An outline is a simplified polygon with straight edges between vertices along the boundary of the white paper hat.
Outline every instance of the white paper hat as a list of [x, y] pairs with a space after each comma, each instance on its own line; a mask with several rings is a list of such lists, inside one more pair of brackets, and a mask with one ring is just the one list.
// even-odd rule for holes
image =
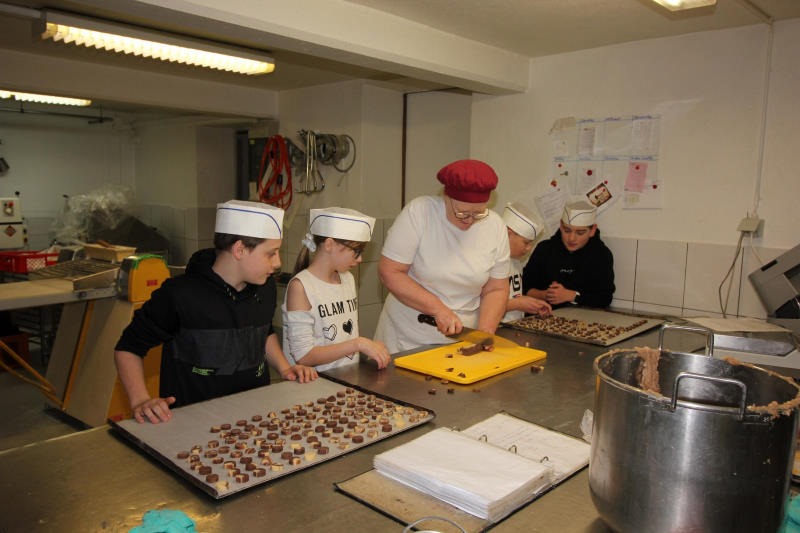
[[507, 227], [511, 228], [515, 232], [524, 238], [529, 240], [534, 241], [545, 232], [545, 224], [539, 214], [518, 203], [508, 203], [505, 208], [502, 217]]
[[592, 226], [596, 220], [596, 207], [589, 203], [584, 201], [579, 201], [577, 202], [569, 203], [565, 205], [561, 220], [564, 224], [575, 226]]
[[367, 216], [355, 210], [338, 207], [332, 207], [321, 209], [310, 209], [310, 217], [309, 232], [313, 235], [360, 242], [367, 242], [371, 240], [371, 236], [374, 228], [375, 218]]
[[231, 200], [217, 205], [215, 232], [249, 237], [271, 239], [282, 239], [282, 226], [284, 215], [284, 210], [264, 203], [235, 200]]

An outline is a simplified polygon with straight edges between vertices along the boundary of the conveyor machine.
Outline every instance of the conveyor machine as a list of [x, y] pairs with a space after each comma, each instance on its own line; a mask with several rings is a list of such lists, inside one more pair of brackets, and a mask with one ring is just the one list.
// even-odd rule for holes
[[[69, 261], [31, 272], [28, 280], [3, 284], [0, 296], [0, 311], [56, 304], [64, 304], [45, 378], [19, 358], [15, 358], [34, 379], [18, 375], [39, 388], [46, 396], [50, 405], [89, 426], [100, 426], [109, 418], [120, 419], [131, 416], [127, 398], [118, 378], [114, 362], [113, 349], [123, 330], [131, 321], [133, 314], [170, 275], [169, 269], [161, 256], [146, 254], [127, 257], [119, 264], [89, 259]], [[145, 373], [148, 390], [157, 395], [161, 348], [157, 346], [145, 359]], [[10, 353], [9, 346], [0, 347]]]

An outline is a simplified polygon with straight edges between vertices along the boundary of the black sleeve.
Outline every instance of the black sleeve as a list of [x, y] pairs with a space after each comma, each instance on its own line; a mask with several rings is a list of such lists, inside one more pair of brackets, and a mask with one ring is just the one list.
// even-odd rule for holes
[[528, 290], [532, 289], [546, 290], [552, 280], [548, 279], [545, 266], [547, 261], [546, 257], [549, 243], [546, 241], [538, 244], [523, 269], [522, 276], [522, 294], [527, 294]]
[[126, 327], [116, 345], [115, 350], [127, 351], [135, 354], [144, 357], [150, 349], [171, 339], [178, 326], [177, 313], [171, 292], [168, 287], [170, 280], [166, 280], [162, 287], [153, 292], [150, 299], [139, 309], [134, 314], [131, 323]]
[[615, 288], [614, 282], [613, 255], [607, 247], [603, 246], [598, 252], [592, 262], [585, 286], [579, 290], [581, 294], [577, 299], [577, 304], [589, 307], [608, 307], [611, 303]]

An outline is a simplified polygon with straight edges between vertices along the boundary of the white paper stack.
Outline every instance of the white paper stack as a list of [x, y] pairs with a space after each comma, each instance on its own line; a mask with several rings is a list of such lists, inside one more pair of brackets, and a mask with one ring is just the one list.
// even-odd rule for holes
[[551, 468], [541, 463], [446, 428], [438, 428], [410, 442], [378, 455], [374, 459], [374, 467], [379, 473], [448, 503], [469, 513], [492, 522], [498, 521], [535, 497], [536, 494], [551, 484]]

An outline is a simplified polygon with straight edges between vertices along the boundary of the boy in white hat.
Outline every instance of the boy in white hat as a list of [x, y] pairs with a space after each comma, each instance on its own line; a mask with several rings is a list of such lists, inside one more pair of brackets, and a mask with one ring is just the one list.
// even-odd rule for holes
[[524, 294], [522, 288], [522, 282], [523, 258], [528, 255], [545, 230], [544, 222], [537, 212], [530, 210], [524, 205], [517, 203], [507, 203], [502, 216], [507, 228], [510, 249], [511, 265], [511, 270], [509, 278], [509, 296], [503, 321], [507, 322], [524, 317], [526, 313], [546, 316], [550, 314], [551, 308], [550, 304], [540, 299]]
[[[279, 252], [282, 240], [283, 209], [260, 203], [231, 200], [217, 206], [214, 248], [197, 251], [192, 256], [183, 275], [167, 280], [136, 313], [115, 347], [115, 359], [120, 379], [127, 393], [136, 421], [165, 422], [171, 419], [170, 406], [181, 406], [270, 384], [267, 362], [278, 371], [283, 379], [307, 382], [317, 378], [315, 369], [301, 365], [291, 366], [284, 355], [271, 323], [276, 305], [277, 291], [273, 276], [281, 267]], [[163, 343], [159, 396], [153, 399], [146, 390], [142, 359], [150, 349]]]
[[303, 247], [297, 260], [293, 277], [289, 282], [282, 311], [283, 315], [284, 349], [289, 359], [324, 371], [335, 367], [357, 363], [360, 352], [376, 362], [378, 369], [385, 368], [391, 359], [385, 344], [359, 336], [357, 290], [351, 269], [360, 263], [362, 254], [372, 235], [375, 219], [352, 209], [331, 207], [324, 209], [310, 209], [309, 231], [302, 242]]
[[583, 200], [565, 205], [558, 230], [550, 239], [539, 244], [534, 251], [523, 271], [523, 289], [527, 295], [543, 299], [555, 307], [570, 304], [577, 304], [590, 307], [607, 307], [611, 302], [615, 288], [612, 253], [600, 239], [600, 232], [596, 223], [596, 207]]

